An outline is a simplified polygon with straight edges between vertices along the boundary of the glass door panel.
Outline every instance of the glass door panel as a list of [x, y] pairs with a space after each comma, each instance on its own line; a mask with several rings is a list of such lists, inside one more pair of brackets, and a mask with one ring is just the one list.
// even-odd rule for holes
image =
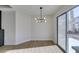
[[58, 44], [62, 49], [66, 50], [66, 14], [64, 14], [58, 17]]
[[74, 8], [71, 10], [67, 12], [67, 34], [68, 44], [67, 45], [68, 53], [75, 53], [75, 50], [71, 47], [75, 46], [73, 47], [78, 46], [79, 48], [79, 6], [75, 7], [77, 8]]

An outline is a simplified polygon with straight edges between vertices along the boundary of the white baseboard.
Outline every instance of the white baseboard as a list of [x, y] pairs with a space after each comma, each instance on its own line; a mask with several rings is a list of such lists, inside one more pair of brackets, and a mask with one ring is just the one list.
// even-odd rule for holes
[[16, 41], [16, 44], [15, 45], [21, 44], [32, 40], [26, 40], [24, 41]]
[[52, 40], [53, 42], [53, 39], [30, 39], [33, 40], [42, 40], [40, 41], [44, 40], [49, 41], [47, 40]]

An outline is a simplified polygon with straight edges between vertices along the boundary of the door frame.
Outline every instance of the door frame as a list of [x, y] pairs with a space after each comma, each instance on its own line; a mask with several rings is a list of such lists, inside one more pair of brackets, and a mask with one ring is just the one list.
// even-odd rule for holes
[[[66, 12], [64, 13], [59, 16], [57, 16], [57, 46], [64, 52], [66, 52], [67, 48], [67, 13]], [[58, 24], [58, 18], [63, 15], [65, 14], [66, 15], [65, 18], [66, 16], [65, 20], [66, 18], [65, 27], [66, 25], [65, 34], [65, 46], [66, 50], [63, 49], [58, 43], [58, 27], [59, 29]]]
[[[77, 7], [78, 6], [79, 6], [79, 5], [75, 5], [77, 6], [75, 6], [63, 13], [56, 17], [57, 21], [56, 20], [57, 24], [56, 22], [57, 28], [57, 46], [65, 53], [67, 53], [67, 48], [68, 50], [67, 46], [68, 48], [67, 44], [68, 45], [67, 32], [67, 13], [71, 10]], [[65, 40], [66, 44], [65, 42], [66, 51], [59, 45], [58, 44], [58, 17], [63, 16], [61, 15], [66, 14], [66, 31], [65, 29], [66, 34], [65, 32], [66, 38], [66, 42]]]

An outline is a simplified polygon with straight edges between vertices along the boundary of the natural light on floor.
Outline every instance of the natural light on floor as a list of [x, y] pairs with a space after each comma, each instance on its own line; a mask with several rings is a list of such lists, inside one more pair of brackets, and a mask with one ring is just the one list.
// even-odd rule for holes
[[40, 47], [32, 48], [22, 49], [10, 50], [9, 50], [4, 53], [63, 53], [56, 45], [52, 45], [50, 46]]

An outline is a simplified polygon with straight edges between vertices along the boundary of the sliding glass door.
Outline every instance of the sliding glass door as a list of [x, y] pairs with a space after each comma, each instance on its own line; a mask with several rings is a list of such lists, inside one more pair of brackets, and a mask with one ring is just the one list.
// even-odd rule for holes
[[57, 21], [58, 25], [57, 27], [58, 31], [58, 44], [65, 52], [66, 50], [66, 42], [67, 44], [66, 40], [67, 42], [66, 35], [66, 22], [67, 24], [66, 20], [67, 16], [66, 18], [66, 14], [62, 14], [62, 15], [57, 17]]
[[68, 11], [57, 17], [57, 42], [58, 46], [64, 50], [64, 51], [69, 53], [73, 53], [76, 51], [71, 47], [79, 47], [79, 6], [76, 7]]

